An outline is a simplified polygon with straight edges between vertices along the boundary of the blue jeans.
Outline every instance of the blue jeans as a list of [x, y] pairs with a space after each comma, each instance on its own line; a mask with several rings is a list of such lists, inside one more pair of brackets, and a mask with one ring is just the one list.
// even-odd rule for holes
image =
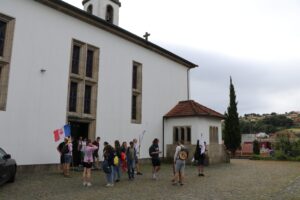
[[114, 182], [114, 168], [115, 167], [111, 166], [111, 173], [107, 173], [106, 175], [106, 179], [108, 184], [113, 184]]
[[134, 177], [134, 172], [135, 164], [135, 160], [128, 160], [127, 163], [128, 171], [128, 175], [129, 179], [133, 179]]
[[116, 180], [120, 180], [120, 161], [118, 165], [119, 166], [115, 166], [113, 167], [114, 169], [114, 179]]

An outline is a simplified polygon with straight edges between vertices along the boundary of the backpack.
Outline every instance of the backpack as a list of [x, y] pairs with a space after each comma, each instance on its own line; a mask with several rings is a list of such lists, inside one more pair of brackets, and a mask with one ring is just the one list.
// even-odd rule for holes
[[102, 163], [102, 168], [104, 172], [104, 173], [108, 174], [112, 172], [111, 167], [110, 168], [109, 164], [107, 160], [104, 160]]
[[62, 149], [62, 154], [66, 154], [70, 152], [69, 149], [68, 144], [65, 144]]
[[194, 153], [194, 158], [195, 160], [199, 160], [200, 159], [201, 149], [202, 148], [197, 148], [196, 146], [195, 155]]
[[123, 152], [121, 152], [121, 160], [124, 161], [126, 160], [126, 154]]
[[117, 166], [119, 165], [119, 157], [116, 155], [115, 154], [113, 161], [114, 165]]
[[188, 151], [185, 147], [181, 147], [181, 148], [178, 154], [178, 158], [181, 160], [186, 160], [188, 157]]

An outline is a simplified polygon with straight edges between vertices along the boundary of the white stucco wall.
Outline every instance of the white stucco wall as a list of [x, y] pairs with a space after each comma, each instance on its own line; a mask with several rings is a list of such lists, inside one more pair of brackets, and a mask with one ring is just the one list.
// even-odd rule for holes
[[[92, 26], [32, 0], [6, 0], [1, 2], [0, 13], [16, 18], [8, 92], [7, 107], [6, 111], [0, 111], [0, 146], [10, 152], [20, 165], [58, 163], [59, 157], [56, 148], [58, 144], [54, 142], [53, 131], [66, 123], [68, 80], [72, 39], [76, 39], [100, 48], [100, 52], [96, 135], [101, 137], [101, 145], [105, 140], [111, 143], [116, 139], [128, 142], [146, 130], [141, 150], [143, 157], [148, 157], [148, 148], [152, 141], [156, 137], [162, 140], [162, 116], [180, 101], [187, 99], [187, 68], [180, 65], [168, 59], [109, 33]], [[132, 60], [143, 64], [142, 124], [132, 124], [130, 119], [131, 115], [131, 108]], [[40, 72], [41, 68], [47, 69], [45, 73]]]
[[[207, 144], [209, 144], [209, 130], [210, 126], [213, 126], [218, 127], [218, 134], [219, 144], [222, 144], [222, 137], [221, 120], [219, 119], [208, 117], [181, 117], [179, 118], [171, 118], [165, 119], [165, 134], [164, 132], [165, 138], [165, 150], [166, 150], [166, 145], [171, 144], [173, 144], [173, 127], [182, 126], [190, 126], [191, 128], [191, 144], [196, 144], [198, 139], [202, 142], [206, 141]], [[166, 155], [166, 151], [165, 151], [165, 155]]]

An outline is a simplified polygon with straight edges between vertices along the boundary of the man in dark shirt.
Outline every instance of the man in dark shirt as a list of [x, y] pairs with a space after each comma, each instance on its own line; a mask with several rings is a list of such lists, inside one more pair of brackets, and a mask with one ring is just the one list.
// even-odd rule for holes
[[152, 167], [153, 165], [152, 174], [153, 174], [152, 177], [155, 181], [157, 178], [157, 174], [160, 169], [161, 161], [160, 163], [159, 153], [160, 155], [161, 151], [159, 151], [159, 144], [158, 146], [159, 141], [156, 137], [153, 141], [153, 143], [150, 147], [149, 149], [149, 153], [152, 159]]

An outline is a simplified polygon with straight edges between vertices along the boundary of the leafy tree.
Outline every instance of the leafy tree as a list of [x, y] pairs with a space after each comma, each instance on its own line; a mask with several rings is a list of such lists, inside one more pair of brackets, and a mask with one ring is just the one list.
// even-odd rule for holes
[[229, 105], [225, 114], [225, 118], [224, 137], [224, 142], [226, 147], [231, 153], [234, 157], [236, 151], [240, 146], [241, 140], [241, 136], [239, 124], [239, 119], [238, 115], [237, 108], [236, 96], [234, 86], [233, 87], [231, 76], [230, 78], [230, 101]]
[[253, 145], [253, 152], [255, 155], [259, 155], [260, 153], [260, 146], [258, 141], [256, 140], [254, 140]]

